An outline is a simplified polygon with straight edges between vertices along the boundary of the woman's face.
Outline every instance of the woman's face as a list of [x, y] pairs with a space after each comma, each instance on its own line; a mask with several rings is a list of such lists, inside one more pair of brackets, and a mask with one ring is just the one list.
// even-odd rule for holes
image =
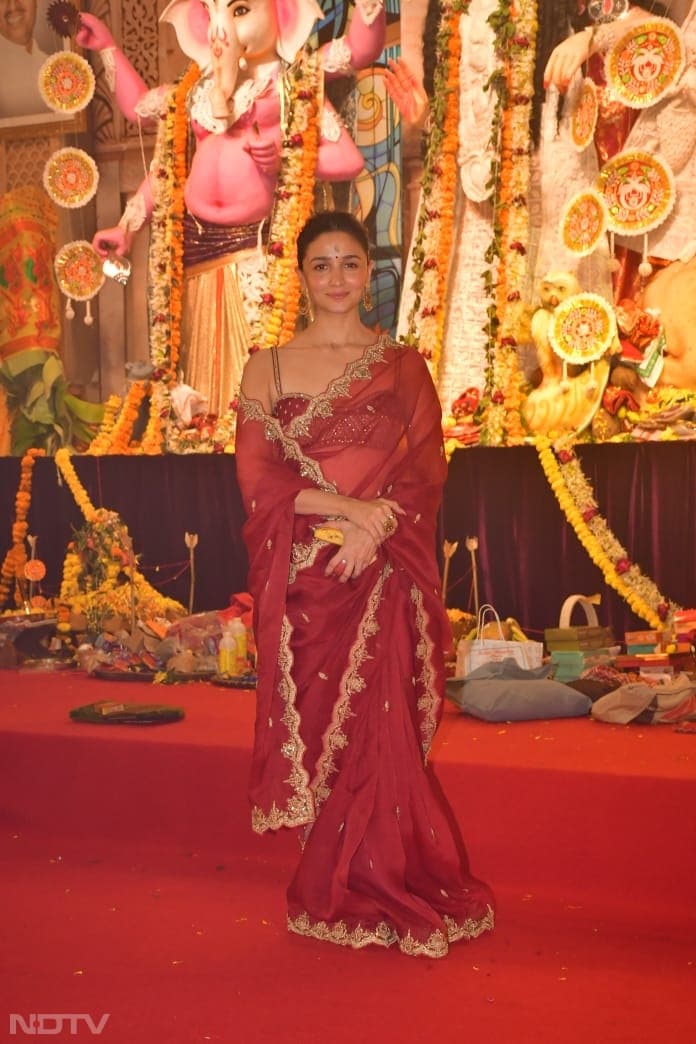
[[36, 13], [36, 0], [0, 0], [0, 34], [13, 43], [27, 47], [32, 39]]
[[311, 300], [315, 314], [321, 311], [337, 314], [344, 314], [358, 308], [365, 288], [369, 280], [372, 264], [368, 259], [361, 244], [347, 232], [331, 231], [320, 234], [308, 247], [303, 262], [301, 272], [307, 292]]

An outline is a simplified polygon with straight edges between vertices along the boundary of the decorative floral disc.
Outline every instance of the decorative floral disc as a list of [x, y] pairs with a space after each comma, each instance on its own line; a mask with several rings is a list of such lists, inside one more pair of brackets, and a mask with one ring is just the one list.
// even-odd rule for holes
[[626, 106], [639, 109], [648, 107], [656, 103], [678, 79], [685, 67], [685, 43], [681, 31], [676, 24], [665, 18], [654, 17], [631, 27], [607, 53], [605, 59], [606, 79], [613, 95]]
[[80, 17], [79, 12], [76, 6], [66, 0], [52, 0], [46, 12], [47, 21], [57, 34], [65, 38], [75, 34], [80, 25]]
[[46, 163], [43, 174], [43, 182], [48, 195], [57, 205], [68, 208], [76, 208], [85, 205], [96, 193], [99, 177], [98, 169], [94, 159], [81, 149], [70, 147], [57, 150]]
[[91, 101], [95, 91], [95, 79], [92, 69], [86, 59], [69, 51], [60, 51], [48, 57], [39, 70], [38, 80], [40, 93], [47, 106], [57, 112], [69, 115], [83, 110]]
[[601, 296], [587, 292], [583, 292], [572, 296], [561, 302], [554, 310], [548, 332], [549, 340], [555, 352], [563, 359], [572, 364], [585, 364], [601, 359], [616, 337], [616, 325], [614, 313], [609, 303]]
[[571, 136], [574, 147], [579, 151], [583, 151], [593, 140], [599, 109], [596, 84], [587, 76], [582, 83], [571, 118]]
[[671, 212], [675, 201], [674, 177], [665, 160], [641, 151], [627, 151], [616, 155], [600, 170], [599, 183], [607, 208], [607, 224], [611, 231], [625, 235], [642, 235], [659, 226]]
[[607, 212], [603, 197], [593, 188], [576, 193], [569, 201], [562, 216], [560, 230], [563, 246], [578, 256], [586, 256], [593, 252], [606, 232], [607, 224]]
[[36, 558], [28, 560], [25, 564], [24, 569], [25, 578], [33, 582], [40, 582], [46, 575], [46, 567], [43, 561]]
[[102, 268], [102, 260], [89, 242], [83, 239], [65, 244], [57, 253], [54, 264], [59, 288], [65, 296], [72, 300], [87, 301], [97, 294], [105, 282], [105, 278]]

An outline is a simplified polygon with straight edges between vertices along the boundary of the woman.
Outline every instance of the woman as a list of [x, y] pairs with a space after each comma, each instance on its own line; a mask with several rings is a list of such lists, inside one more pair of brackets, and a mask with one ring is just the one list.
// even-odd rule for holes
[[[309, 218], [296, 247], [303, 291], [314, 318], [282, 351], [257, 352], [243, 374], [237, 437], [238, 474], [248, 516], [244, 534], [250, 557], [249, 587], [254, 596], [259, 660], [258, 701], [251, 785], [254, 830], [302, 827], [303, 855], [288, 892], [288, 927], [294, 932], [354, 947], [397, 944], [404, 953], [443, 956], [452, 940], [472, 937], [493, 926], [492, 900], [488, 889], [469, 875], [457, 840], [423, 768], [442, 707], [443, 650], [449, 642], [435, 559], [435, 522], [445, 474], [438, 399], [422, 357], [384, 335], [376, 337], [360, 320], [359, 310], [372, 270], [364, 228], [349, 213], [327, 212]], [[314, 530], [322, 525], [338, 532], [333, 543]]]

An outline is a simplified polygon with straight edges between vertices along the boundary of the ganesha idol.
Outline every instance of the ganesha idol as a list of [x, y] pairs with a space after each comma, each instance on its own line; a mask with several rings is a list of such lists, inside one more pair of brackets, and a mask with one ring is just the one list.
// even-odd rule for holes
[[[294, 64], [323, 12], [314, 0], [172, 0], [160, 18], [173, 25], [181, 49], [194, 63], [179, 85], [149, 89], [116, 45], [108, 28], [92, 15], [82, 13], [77, 43], [100, 52], [111, 89], [125, 117], [159, 129], [154, 163], [115, 227], [97, 232], [92, 243], [101, 255], [127, 256], [136, 232], [151, 220], [150, 274], [151, 348], [154, 334], [153, 284], [166, 282], [171, 275], [151, 258], [161, 221], [158, 199], [162, 181], [175, 185], [183, 171], [183, 257], [184, 285], [180, 334], [180, 362], [184, 382], [205, 396], [211, 413], [223, 414], [236, 393], [252, 339], [251, 328], [258, 301], [258, 274], [263, 261], [262, 235], [273, 212], [282, 162], [283, 121], [288, 110], [288, 84], [294, 74]], [[353, 180], [363, 169], [362, 156], [323, 93], [324, 80], [350, 74], [374, 62], [384, 46], [385, 22], [382, 0], [358, 0], [347, 33], [318, 50], [319, 73], [313, 81], [321, 107], [315, 178], [330, 181]], [[183, 128], [172, 122], [169, 142], [162, 143], [162, 126], [176, 107], [183, 113]], [[168, 169], [162, 162], [161, 150], [167, 147], [176, 154]]]

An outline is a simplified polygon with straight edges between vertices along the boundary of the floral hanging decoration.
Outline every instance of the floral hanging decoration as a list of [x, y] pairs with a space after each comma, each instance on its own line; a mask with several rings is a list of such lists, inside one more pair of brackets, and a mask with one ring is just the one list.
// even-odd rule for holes
[[561, 440], [554, 443], [544, 435], [536, 438], [536, 449], [547, 480], [568, 522], [595, 565], [600, 569], [606, 583], [620, 595], [636, 615], [647, 622], [651, 628], [662, 629], [680, 607], [665, 598], [652, 580], [644, 575], [617, 539], [600, 513], [594, 494], [576, 455], [571, 441]]

